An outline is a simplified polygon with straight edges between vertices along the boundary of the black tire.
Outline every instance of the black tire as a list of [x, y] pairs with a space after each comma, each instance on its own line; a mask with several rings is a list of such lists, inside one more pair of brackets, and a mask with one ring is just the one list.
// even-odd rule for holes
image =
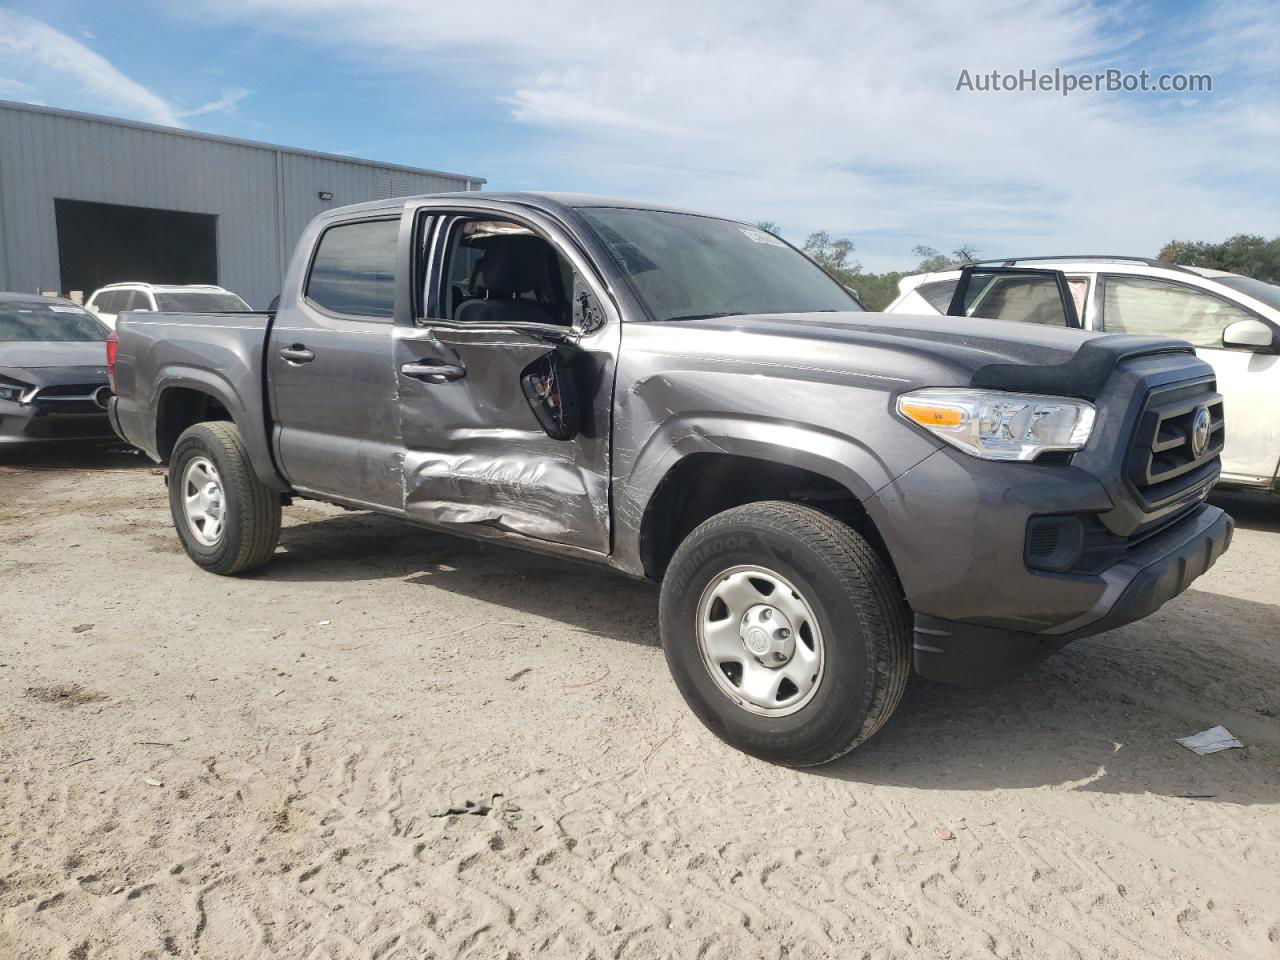
[[[820, 511], [794, 503], [773, 501], [748, 504], [717, 514], [695, 529], [678, 547], [662, 582], [660, 609], [662, 643], [671, 673], [690, 708], [713, 733], [737, 749], [771, 762], [789, 766], [811, 766], [838, 759], [879, 731], [897, 706], [908, 681], [911, 661], [909, 611], [891, 568], [855, 530]], [[699, 648], [697, 617], [701, 597], [734, 566], [755, 565], [776, 572], [793, 584], [810, 606], [821, 630], [825, 664], [810, 700], [791, 714], [767, 717], [750, 711], [721, 690]]]
[[[271, 557], [278, 543], [281, 519], [281, 497], [257, 479], [238, 428], [232, 422], [213, 421], [196, 424], [184, 431], [175, 444], [169, 462], [169, 499], [174, 525], [189, 557], [203, 569], [222, 575], [234, 575], [259, 567]], [[217, 470], [223, 493], [224, 517], [220, 536], [213, 545], [202, 543], [189, 527], [184, 508], [184, 477], [191, 462], [202, 457], [211, 462]]]

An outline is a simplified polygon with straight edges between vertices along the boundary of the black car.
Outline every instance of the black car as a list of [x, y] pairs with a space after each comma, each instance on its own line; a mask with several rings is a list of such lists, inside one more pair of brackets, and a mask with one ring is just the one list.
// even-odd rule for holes
[[0, 292], [0, 445], [43, 441], [113, 439], [106, 411], [111, 394], [106, 368], [106, 343], [109, 331], [102, 322], [72, 301], [39, 296]]

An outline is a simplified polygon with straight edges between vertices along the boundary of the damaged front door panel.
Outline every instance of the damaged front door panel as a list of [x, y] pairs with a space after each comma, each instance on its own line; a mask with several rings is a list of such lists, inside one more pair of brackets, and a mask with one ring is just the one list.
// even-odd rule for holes
[[548, 353], [529, 364], [521, 373], [521, 384], [526, 398], [538, 421], [551, 439], [562, 441], [572, 440], [580, 430], [579, 400], [575, 378], [570, 360], [572, 353], [566, 347]]

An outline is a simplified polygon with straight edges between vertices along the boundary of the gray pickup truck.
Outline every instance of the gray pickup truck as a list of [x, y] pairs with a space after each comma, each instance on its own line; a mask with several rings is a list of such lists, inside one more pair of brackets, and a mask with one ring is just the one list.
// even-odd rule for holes
[[236, 574], [266, 563], [277, 545], [282, 505], [299, 496], [388, 514], [431, 528], [600, 563], [660, 583], [661, 642], [679, 691], [706, 726], [731, 745], [774, 762], [805, 766], [835, 759], [876, 733], [897, 706], [912, 667], [929, 678], [970, 684], [1007, 676], [1072, 640], [1147, 616], [1210, 567], [1231, 540], [1232, 520], [1204, 499], [1217, 477], [1225, 425], [1212, 371], [1186, 343], [993, 321], [869, 314], [807, 257], [777, 238], [738, 221], [586, 196], [471, 193], [396, 199], [332, 210], [315, 219], [301, 239], [273, 313], [123, 315], [109, 356], [116, 392], [109, 411], [118, 434], [168, 466], [168, 490], [176, 529], [190, 558], [212, 573]]

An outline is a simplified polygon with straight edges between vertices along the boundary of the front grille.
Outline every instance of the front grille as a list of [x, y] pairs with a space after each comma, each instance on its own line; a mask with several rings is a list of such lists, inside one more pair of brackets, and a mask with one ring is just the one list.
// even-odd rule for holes
[[[1222, 399], [1212, 378], [1151, 390], [1138, 420], [1126, 465], [1126, 475], [1139, 501], [1146, 510], [1152, 511], [1170, 503], [1188, 491], [1201, 486], [1216, 475], [1225, 435]], [[1207, 439], [1203, 451], [1195, 451], [1195, 436], [1198, 418], [1208, 421]]]
[[36, 395], [36, 399], [71, 398], [82, 398], [91, 396], [96, 390], [105, 383], [87, 383], [85, 384], [75, 384], [52, 386], [40, 388]]
[[68, 414], [77, 413], [102, 413], [106, 407], [105, 401], [109, 398], [109, 392], [101, 392], [109, 385], [101, 383], [60, 385], [40, 388], [30, 402], [44, 412]]

